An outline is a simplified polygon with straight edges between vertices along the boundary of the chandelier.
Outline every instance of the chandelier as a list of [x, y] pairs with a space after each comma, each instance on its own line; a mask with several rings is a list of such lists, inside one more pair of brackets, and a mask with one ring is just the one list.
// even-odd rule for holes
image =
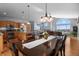
[[41, 18], [41, 22], [49, 22], [53, 21], [53, 17], [51, 16], [52, 15], [48, 16], [47, 11], [47, 2], [45, 5], [45, 16], [42, 16]]

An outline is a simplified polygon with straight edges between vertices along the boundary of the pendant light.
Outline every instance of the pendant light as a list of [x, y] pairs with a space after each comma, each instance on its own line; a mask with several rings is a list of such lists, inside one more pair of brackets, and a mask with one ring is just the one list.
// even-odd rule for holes
[[[30, 5], [27, 5], [28, 9], [28, 20], [30, 20]], [[27, 24], [30, 24], [30, 22], [27, 22]]]
[[48, 16], [47, 11], [47, 2], [45, 5], [45, 16], [42, 16], [41, 18], [41, 22], [50, 22], [54, 19], [53, 18], [50, 14], [50, 16]]

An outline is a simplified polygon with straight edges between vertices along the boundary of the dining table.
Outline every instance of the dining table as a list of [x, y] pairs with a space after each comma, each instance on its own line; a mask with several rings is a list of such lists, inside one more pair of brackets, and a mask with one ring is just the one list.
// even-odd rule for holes
[[50, 36], [49, 35], [47, 39], [43, 38], [42, 38], [28, 42], [23, 42], [25, 43], [20, 42], [16, 44], [16, 45], [18, 52], [20, 52], [25, 56], [48, 56], [55, 47], [57, 39], [56, 38], [58, 37], [51, 35]]

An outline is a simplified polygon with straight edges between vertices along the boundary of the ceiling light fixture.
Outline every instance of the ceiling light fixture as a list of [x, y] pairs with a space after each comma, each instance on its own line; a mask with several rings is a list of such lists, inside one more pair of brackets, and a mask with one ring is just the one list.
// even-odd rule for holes
[[45, 16], [42, 16], [41, 18], [41, 22], [49, 22], [53, 21], [53, 17], [51, 16], [52, 15], [48, 16], [47, 11], [47, 2], [45, 5]]
[[[29, 21], [30, 19], [30, 7], [29, 9], [30, 5], [27, 5], [28, 9], [28, 19]], [[27, 24], [30, 24], [30, 22], [28, 21]]]
[[3, 12], [3, 16], [4, 14], [6, 17], [7, 13], [8, 12]]

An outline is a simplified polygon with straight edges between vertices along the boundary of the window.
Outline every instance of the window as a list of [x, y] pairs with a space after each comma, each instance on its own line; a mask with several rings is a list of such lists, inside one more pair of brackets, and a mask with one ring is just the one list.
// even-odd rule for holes
[[40, 24], [34, 23], [34, 30], [41, 30], [39, 29], [44, 30], [48, 30], [49, 28], [49, 24], [47, 23], [42, 23]]
[[59, 30], [70, 30], [70, 27], [71, 23], [69, 19], [63, 19], [65, 18], [61, 19], [58, 19], [56, 23], [56, 29]]
[[40, 25], [35, 23], [34, 24], [34, 30], [40, 30]]
[[40, 26], [42, 30], [48, 30], [49, 28], [49, 23], [47, 22], [43, 23], [41, 23]]

